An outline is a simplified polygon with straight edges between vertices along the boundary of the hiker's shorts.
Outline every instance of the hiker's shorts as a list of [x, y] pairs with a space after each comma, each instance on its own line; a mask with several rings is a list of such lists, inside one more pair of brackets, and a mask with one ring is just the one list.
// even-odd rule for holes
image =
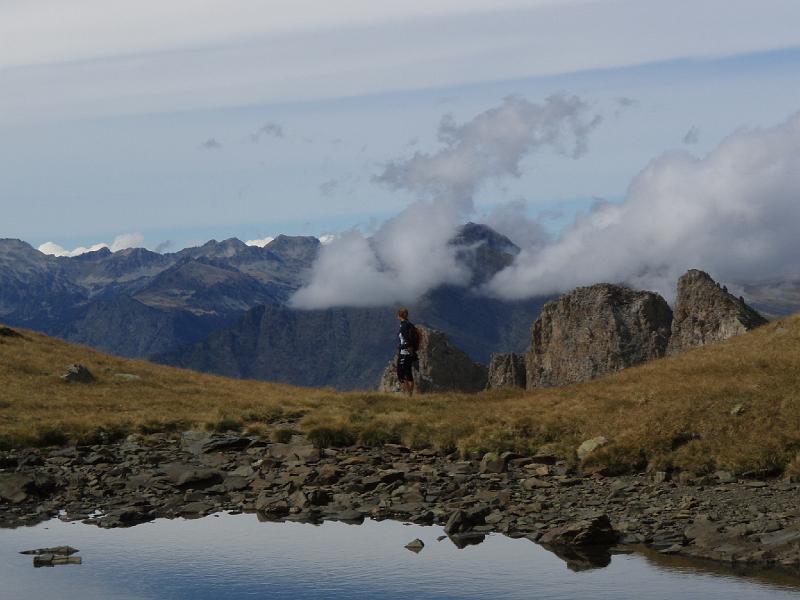
[[414, 359], [413, 355], [403, 354], [399, 354], [397, 361], [397, 374], [400, 382], [409, 381], [413, 381], [413, 371], [412, 373]]

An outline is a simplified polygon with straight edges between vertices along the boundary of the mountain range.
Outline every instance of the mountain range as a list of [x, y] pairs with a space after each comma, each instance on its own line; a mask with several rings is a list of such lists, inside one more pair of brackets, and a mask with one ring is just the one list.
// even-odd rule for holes
[[[106, 248], [74, 257], [57, 257], [43, 254], [21, 240], [0, 240], [0, 322], [25, 327], [126, 357], [150, 359], [170, 364], [239, 377], [264, 379], [304, 385], [327, 385], [342, 389], [375, 387], [387, 359], [394, 353], [396, 323], [393, 307], [349, 308], [303, 311], [287, 307], [288, 298], [305, 283], [321, 245], [317, 237], [279, 236], [264, 247], [249, 246], [234, 238], [163, 255], [139, 248], [113, 252]], [[530, 327], [546, 298], [507, 302], [474, 294], [474, 288], [511, 262], [519, 249], [512, 241], [484, 225], [470, 223], [461, 227], [451, 242], [461, 263], [472, 273], [469, 287], [442, 286], [428, 293], [411, 307], [413, 318], [445, 332], [476, 361], [487, 362], [492, 351], [522, 351], [527, 346]]]
[[[396, 324], [393, 307], [294, 310], [287, 305], [289, 297], [306, 282], [321, 245], [316, 237], [280, 235], [264, 247], [250, 246], [235, 238], [164, 254], [136, 248], [112, 252], [106, 248], [74, 257], [57, 257], [43, 254], [25, 242], [12, 239], [0, 239], [0, 321], [13, 326], [26, 327], [126, 357], [148, 359], [167, 364], [238, 377], [344, 389], [375, 388], [386, 363], [394, 351]], [[474, 360], [487, 363], [492, 352], [522, 352], [529, 346], [531, 326], [549, 296], [509, 302], [475, 294], [475, 288], [513, 261], [520, 249], [509, 239], [485, 225], [468, 223], [451, 239], [459, 261], [471, 271], [469, 286], [442, 286], [429, 292], [410, 307], [413, 320], [442, 331]], [[743, 287], [752, 304], [768, 314], [781, 315], [800, 310], [799, 282], [771, 282]]]

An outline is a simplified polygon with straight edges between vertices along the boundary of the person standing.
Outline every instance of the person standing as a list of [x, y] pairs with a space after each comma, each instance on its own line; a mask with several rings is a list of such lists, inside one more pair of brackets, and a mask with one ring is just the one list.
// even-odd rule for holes
[[408, 310], [405, 308], [400, 308], [397, 312], [397, 317], [400, 321], [400, 325], [398, 334], [397, 375], [402, 388], [408, 396], [412, 396], [414, 391], [413, 365], [416, 360], [419, 343], [417, 328], [408, 320]]

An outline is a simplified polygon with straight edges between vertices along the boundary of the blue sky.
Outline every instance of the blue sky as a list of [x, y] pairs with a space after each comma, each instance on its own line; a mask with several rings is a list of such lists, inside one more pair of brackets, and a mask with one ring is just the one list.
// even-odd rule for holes
[[[547, 229], [556, 233], [597, 199], [620, 201], [634, 177], [654, 158], [679, 147], [701, 157], [738, 128], [773, 126], [800, 109], [800, 4], [787, 1], [605, 1], [411, 2], [403, 8], [349, 0], [336, 12], [320, 1], [207, 3], [204, 8], [180, 0], [166, 8], [148, 0], [112, 13], [108, 3], [86, 0], [66, 19], [58, 3], [43, 0], [0, 6], [0, 208], [0, 237], [19, 237], [37, 246], [49, 240], [66, 248], [111, 241], [120, 234], [140, 233], [149, 248], [170, 240], [173, 249], [214, 238], [254, 239], [281, 233], [322, 235], [358, 226], [369, 232], [416, 200], [412, 192], [391, 190], [373, 180], [388, 162], [438, 150], [437, 127], [446, 113], [462, 124], [514, 94], [538, 103], [555, 92], [580, 96], [603, 121], [588, 137], [588, 151], [577, 160], [547, 151], [524, 157], [520, 175], [483, 182], [475, 197], [474, 221], [504, 201], [522, 200]], [[255, 142], [251, 136], [270, 124]]]

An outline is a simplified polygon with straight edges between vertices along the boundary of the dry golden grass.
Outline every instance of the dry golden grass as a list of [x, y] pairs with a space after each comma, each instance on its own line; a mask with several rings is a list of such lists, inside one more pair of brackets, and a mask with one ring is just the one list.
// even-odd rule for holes
[[[418, 396], [410, 400], [395, 395], [365, 392], [343, 393], [250, 381], [238, 381], [108, 356], [93, 350], [25, 331], [25, 339], [0, 338], [0, 445], [22, 445], [91, 438], [101, 429], [111, 434], [135, 431], [173, 431], [190, 427], [243, 428], [279, 436], [288, 419], [323, 445], [358, 442], [373, 445], [391, 441], [476, 452], [507, 449], [530, 453], [545, 448], [574, 461], [574, 450], [582, 440], [603, 434], [612, 442], [591, 457], [592, 464], [621, 472], [651, 464], [661, 469], [679, 468], [700, 472], [724, 468], [739, 472], [800, 472], [800, 332], [800, 314], [728, 341], [643, 365], [585, 384], [530, 392], [498, 391], [474, 395], [450, 394]], [[97, 384], [64, 384], [58, 377], [71, 361], [86, 364], [98, 378]], [[123, 381], [115, 373], [139, 374], [141, 380]]]

